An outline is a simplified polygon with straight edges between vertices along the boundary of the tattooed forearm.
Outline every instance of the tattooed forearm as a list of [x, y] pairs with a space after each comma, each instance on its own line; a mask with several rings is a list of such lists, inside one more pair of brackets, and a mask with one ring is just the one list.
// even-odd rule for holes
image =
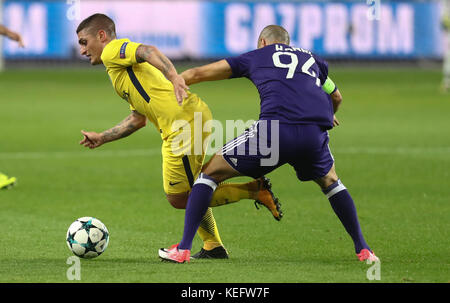
[[123, 138], [128, 136], [136, 131], [146, 124], [142, 122], [142, 118], [138, 117], [134, 114], [131, 114], [116, 126], [101, 133], [104, 142], [108, 142]]
[[161, 55], [158, 55], [159, 59], [162, 63], [162, 71], [165, 76], [168, 77], [169, 73], [174, 70], [174, 66], [172, 64], [165, 56]]
[[102, 133], [102, 138], [104, 142], [108, 142], [123, 138], [129, 135], [135, 131], [136, 129], [134, 124], [130, 123], [125, 125], [121, 124], [118, 125]]

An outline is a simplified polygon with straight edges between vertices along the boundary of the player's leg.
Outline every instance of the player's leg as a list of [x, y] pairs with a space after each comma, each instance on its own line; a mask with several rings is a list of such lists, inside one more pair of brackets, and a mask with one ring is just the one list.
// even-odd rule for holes
[[[201, 250], [196, 254], [191, 257], [196, 258], [228, 258], [228, 254], [224, 246], [219, 234], [216, 222], [213, 215], [212, 209], [208, 207], [208, 209], [203, 217], [199, 227], [197, 231], [200, 237], [203, 242], [203, 246]], [[181, 209], [185, 209], [186, 207], [189, 191], [184, 193], [172, 194], [166, 194], [167, 199], [174, 208]]]
[[[211, 132], [211, 125], [212, 115], [206, 104], [199, 99], [199, 109], [201, 109], [202, 116], [201, 132], [194, 129], [199, 126], [195, 121], [191, 123], [191, 156], [188, 157], [189, 161], [184, 161], [184, 165], [187, 175], [190, 175], [190, 186], [192, 191], [195, 179], [198, 177], [202, 169], [204, 162]], [[203, 247], [198, 253], [191, 256], [194, 258], [228, 258], [228, 253], [223, 245], [213, 213], [212, 209], [209, 206], [204, 213], [197, 230], [200, 237], [203, 241]], [[202, 143], [201, 153], [194, 146], [198, 142]], [[195, 138], [196, 133], [202, 133], [202, 138]]]
[[[243, 199], [253, 199], [269, 208], [277, 220], [281, 219], [282, 215], [279, 204], [271, 191], [270, 184], [266, 178], [260, 178], [257, 180], [245, 183], [219, 184], [213, 192], [209, 205], [199, 225], [198, 232], [204, 243], [203, 248], [196, 254], [191, 257], [196, 258], [205, 258], [212, 257], [216, 258], [228, 256], [219, 235], [217, 227], [212, 211], [211, 206], [218, 206], [228, 204], [239, 201]], [[220, 176], [216, 175], [211, 178], [217, 178], [219, 183], [229, 178], [234, 177], [237, 172], [225, 161], [221, 155], [214, 155], [211, 160], [202, 167], [206, 151], [207, 150], [203, 149], [203, 154], [189, 157], [194, 177], [198, 178], [201, 169], [205, 175], [212, 170], [217, 174], [223, 171], [224, 175]], [[207, 139], [210, 133], [204, 129], [208, 129], [203, 124], [203, 136], [202, 141]], [[203, 111], [204, 123], [210, 119], [208, 110]], [[190, 194], [196, 197], [196, 192], [193, 190]], [[203, 147], [208, 146], [203, 141]], [[186, 209], [187, 214], [191, 212]], [[272, 211], [269, 207], [273, 207]], [[191, 141], [194, 142], [194, 137]]]
[[354, 242], [355, 251], [358, 257], [362, 261], [369, 259], [373, 261], [379, 260], [373, 253], [363, 237], [354, 202], [350, 194], [338, 177], [335, 171], [334, 163], [329, 172], [324, 177], [314, 180], [319, 185], [329, 201], [335, 213]]
[[328, 146], [329, 139], [328, 132], [317, 126], [311, 125], [306, 125], [302, 126], [297, 126], [297, 133], [291, 132], [293, 136], [289, 139], [296, 142], [298, 146], [298, 151], [294, 149], [290, 163], [295, 169], [299, 180], [304, 181], [314, 180], [319, 185], [329, 201], [334, 211], [353, 240], [357, 254], [364, 249], [370, 250], [362, 234], [358, 220], [355, 206], [351, 196], [336, 174], [334, 163], [334, 159]]
[[209, 207], [213, 194], [219, 183], [227, 179], [240, 175], [237, 171], [230, 167], [230, 165], [224, 160], [222, 155], [214, 155], [209, 164], [198, 177], [193, 186], [189, 197], [185, 215], [185, 221], [183, 237], [179, 245], [179, 249], [185, 249], [190, 250], [192, 246], [192, 241], [196, 231], [201, 224], [201, 220], [205, 215]]
[[216, 190], [213, 195], [210, 205], [210, 207], [215, 207], [234, 203], [246, 199], [256, 200], [259, 192], [262, 188], [261, 180], [255, 180], [245, 183], [223, 183], [219, 184]]
[[[259, 148], [258, 141], [253, 139], [258, 137], [261, 142], [266, 142], [267, 146], [271, 146], [270, 141], [273, 138], [268, 134], [271, 133], [269, 125], [270, 123], [258, 121], [248, 128], [238, 137], [226, 143], [218, 154], [224, 157], [213, 157], [209, 162], [204, 165], [203, 172], [208, 173], [208, 167], [212, 162], [217, 168], [221, 165], [226, 168], [239, 166], [243, 169], [242, 164], [248, 163], [248, 167], [261, 164], [261, 159], [265, 156], [245, 157], [246, 154], [250, 155]], [[250, 199], [255, 200], [255, 205], [258, 209], [258, 204], [265, 206], [272, 214], [276, 220], [281, 220], [282, 216], [281, 205], [275, 197], [271, 189], [271, 184], [269, 179], [264, 176], [258, 177], [253, 174], [254, 181], [243, 183], [225, 183], [219, 180], [219, 184], [213, 195], [210, 205], [212, 207], [236, 202], [245, 199]], [[244, 169], [244, 175], [248, 175], [251, 169]], [[222, 162], [217, 165], [218, 161]], [[240, 157], [244, 154], [244, 158]]]
[[[246, 199], [250, 199], [255, 200], [255, 203], [261, 204], [268, 208], [272, 213], [276, 220], [281, 220], [282, 214], [279, 208], [279, 203], [275, 200], [271, 191], [271, 185], [269, 179], [262, 177], [250, 182], [244, 183], [237, 183], [219, 184], [213, 195], [210, 205], [210, 207], [214, 207], [234, 203]], [[202, 115], [202, 136], [201, 140], [195, 140], [194, 136], [197, 132], [192, 132], [196, 126], [195, 121], [191, 123], [191, 140], [188, 145], [192, 145], [191, 142], [203, 142], [202, 154], [204, 158], [198, 158], [203, 161], [205, 156], [207, 143], [205, 143], [211, 133], [211, 123], [208, 122], [213, 118], [206, 104], [200, 102], [199, 108], [201, 108]], [[224, 149], [236, 145], [236, 139], [239, 144], [242, 138], [249, 130], [247, 129], [242, 136], [240, 136], [224, 145]], [[200, 162], [196, 160], [194, 170], [200, 172]], [[209, 159], [208, 163], [204, 164], [204, 170], [208, 167], [213, 159]], [[195, 153], [196, 149], [191, 147], [191, 154]], [[195, 179], [199, 175], [194, 172]]]
[[[223, 184], [219, 185], [213, 195], [212, 202], [217, 202], [220, 198], [214, 198], [219, 191], [219, 196], [228, 193], [230, 196], [228, 204], [243, 199], [254, 199], [267, 207], [271, 210], [273, 215], [277, 220], [281, 219], [282, 215], [278, 201], [271, 191], [271, 186], [267, 178], [263, 177], [254, 181], [241, 184], [236, 183], [230, 184]], [[192, 258], [227, 258], [228, 254], [221, 240], [211, 208], [209, 207], [206, 212], [201, 221], [197, 232], [204, 243], [202, 249], [197, 253], [192, 256]], [[180, 209], [186, 208], [187, 201], [189, 194], [188, 192], [167, 194], [167, 198], [173, 207]], [[254, 193], [248, 188], [255, 185]], [[228, 165], [225, 161], [218, 165]], [[216, 166], [216, 160], [212, 165]], [[272, 206], [273, 210], [268, 207]]]
[[[230, 204], [238, 202], [244, 199], [248, 199], [255, 200], [255, 203], [262, 204], [270, 209], [275, 207], [273, 215], [277, 220], [281, 219], [280, 212], [276, 212], [275, 200], [271, 191], [271, 186], [270, 181], [267, 177], [262, 177], [246, 183], [220, 183], [213, 195], [210, 205], [210, 207], [216, 207]], [[189, 195], [189, 191], [181, 193], [166, 195], [169, 202], [175, 209], [185, 209]]]
[[[214, 156], [202, 170], [195, 182], [189, 197], [186, 209], [184, 230], [183, 237], [180, 243], [168, 249], [159, 249], [159, 255], [162, 259], [181, 263], [188, 260], [187, 256], [189, 256], [193, 238], [202, 218], [206, 212], [211, 201], [213, 194], [219, 183], [233, 177], [244, 175], [252, 177], [256, 179], [275, 169], [279, 165], [273, 166], [261, 166], [261, 159], [258, 155], [254, 156], [249, 156], [247, 151], [256, 146], [260, 132], [256, 130], [257, 123], [252, 134], [246, 133], [246, 137], [242, 140], [236, 141], [239, 143], [233, 146], [233, 153], [242, 143], [247, 150], [241, 158], [237, 161], [232, 161], [223, 150]], [[252, 141], [252, 144], [244, 143], [248, 141]], [[235, 168], [229, 163], [234, 162]], [[248, 140], [254, 137], [254, 140]]]
[[[194, 181], [195, 176], [199, 174], [201, 169], [204, 156], [203, 154], [197, 155], [189, 151], [189, 155], [185, 155], [179, 151], [185, 152], [191, 149], [189, 146], [185, 146], [184, 150], [180, 150], [174, 151], [173, 143], [177, 134], [177, 133], [166, 139], [163, 143], [162, 151], [163, 159], [163, 172], [164, 188], [167, 199], [172, 206], [178, 209], [185, 209], [188, 196]], [[220, 252], [213, 255], [214, 258], [226, 258], [228, 255], [222, 243], [212, 211], [208, 210], [203, 219], [198, 229], [199, 236], [204, 243], [203, 248], [209, 250], [219, 248]]]
[[[210, 207], [214, 208], [215, 207], [226, 205], [238, 202], [245, 199], [250, 199], [255, 201], [255, 205], [258, 209], [258, 204], [266, 207], [272, 214], [275, 219], [279, 221], [282, 218], [283, 214], [280, 208], [282, 206], [275, 197], [271, 189], [271, 184], [269, 179], [263, 176], [263, 177], [254, 180], [246, 183], [220, 183], [214, 192], [211, 200]], [[166, 195], [169, 202], [175, 209], [185, 209], [189, 195], [189, 191], [181, 193]]]
[[281, 205], [271, 190], [272, 186], [269, 178], [264, 176], [250, 182], [244, 183], [220, 183], [214, 192], [211, 200], [210, 207], [215, 207], [235, 203], [245, 199], [253, 200], [257, 209], [259, 209], [257, 205], [262, 205], [268, 209], [276, 220], [280, 221], [283, 215], [281, 209]]
[[179, 209], [184, 209], [186, 208], [187, 200], [189, 195], [189, 191], [185, 191], [187, 192], [167, 194], [166, 195], [167, 200], [174, 208]]

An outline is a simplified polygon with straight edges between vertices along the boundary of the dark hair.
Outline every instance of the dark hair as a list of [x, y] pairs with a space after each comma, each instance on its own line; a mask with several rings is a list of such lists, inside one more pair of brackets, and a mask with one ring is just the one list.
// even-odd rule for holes
[[104, 30], [109, 37], [115, 38], [116, 36], [115, 24], [113, 20], [104, 14], [96, 13], [85, 19], [80, 23], [76, 31], [77, 35], [81, 30], [87, 29], [90, 34], [96, 34], [100, 30]]

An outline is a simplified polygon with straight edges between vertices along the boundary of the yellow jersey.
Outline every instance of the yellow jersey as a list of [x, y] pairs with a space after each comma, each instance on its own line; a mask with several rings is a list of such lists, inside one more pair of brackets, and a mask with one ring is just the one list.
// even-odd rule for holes
[[104, 48], [101, 57], [103, 63], [110, 78], [116, 93], [130, 104], [130, 108], [147, 117], [156, 127], [164, 139], [187, 123], [194, 119], [194, 112], [200, 112], [209, 111], [207, 105], [194, 94], [187, 91], [188, 97], [183, 102], [181, 107], [177, 102], [172, 83], [166, 79], [160, 70], [146, 62], [138, 63], [136, 57], [136, 51], [140, 43], [131, 42], [129, 39], [115, 39], [108, 43]]

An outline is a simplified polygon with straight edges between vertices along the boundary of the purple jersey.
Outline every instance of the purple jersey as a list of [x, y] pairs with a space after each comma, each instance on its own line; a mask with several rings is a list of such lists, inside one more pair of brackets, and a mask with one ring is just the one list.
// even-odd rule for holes
[[282, 123], [293, 124], [308, 124], [319, 125], [329, 129], [333, 127], [333, 108], [331, 100], [327, 94], [322, 90], [322, 86], [327, 78], [328, 72], [328, 64], [324, 61], [307, 50], [296, 48], [283, 44], [272, 44], [260, 49], [254, 50], [236, 57], [226, 58], [232, 70], [232, 78], [245, 77], [250, 79], [257, 88], [260, 95], [261, 107], [260, 120], [278, 120]]

